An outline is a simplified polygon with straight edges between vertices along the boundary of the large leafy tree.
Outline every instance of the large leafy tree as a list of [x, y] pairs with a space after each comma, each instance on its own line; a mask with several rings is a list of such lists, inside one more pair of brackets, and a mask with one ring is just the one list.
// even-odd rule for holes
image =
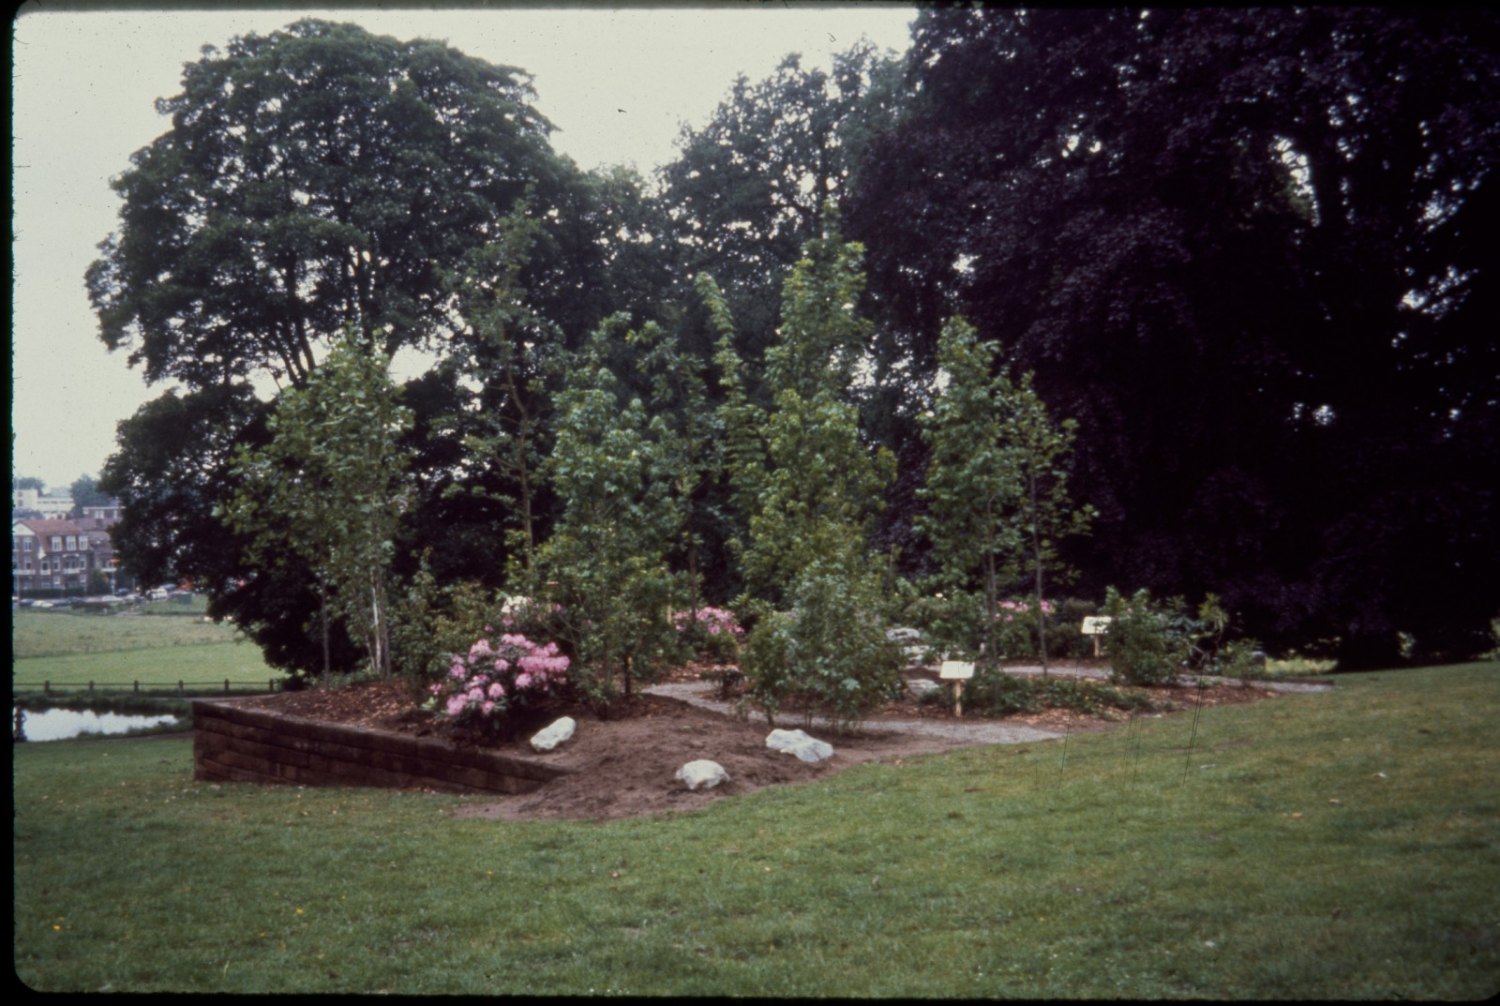
[[1348, 666], [1395, 659], [1396, 629], [1411, 631], [1435, 653], [1460, 653], [1500, 603], [1484, 572], [1500, 555], [1492, 477], [1499, 389], [1493, 333], [1493, 166], [1500, 149], [1497, 17], [1490, 11], [1416, 13], [1350, 9], [1036, 10], [938, 7], [920, 13], [909, 63], [914, 102], [904, 122], [874, 144], [848, 211], [849, 230], [871, 247], [870, 273], [898, 361], [916, 375], [931, 374], [941, 319], [960, 309], [987, 338], [1002, 341], [1053, 409], [1080, 421], [1074, 486], [1101, 510], [1093, 547], [1080, 557], [1095, 592], [1111, 580], [1194, 596], [1215, 589], [1266, 638], [1337, 634]]
[[[114, 183], [122, 199], [120, 224], [86, 277], [105, 343], [142, 367], [149, 382], [174, 381], [182, 387], [120, 427], [120, 448], [105, 472], [128, 509], [116, 537], [124, 557], [211, 584], [216, 612], [247, 626], [280, 663], [310, 669], [319, 665], [319, 644], [298, 635], [314, 577], [294, 562], [277, 569], [275, 592], [257, 587], [270, 579], [231, 575], [244, 543], [211, 516], [237, 488], [226, 450], [203, 451], [201, 444], [264, 443], [268, 404], [251, 388], [306, 386], [345, 326], [386, 356], [412, 346], [449, 356], [457, 344], [493, 341], [478, 301], [463, 306], [452, 276], [467, 267], [490, 269], [524, 298], [532, 338], [579, 340], [597, 320], [609, 245], [597, 232], [599, 189], [552, 152], [525, 73], [467, 57], [441, 43], [374, 37], [356, 26], [308, 20], [265, 36], [247, 35], [185, 67], [182, 93], [158, 103], [172, 125]], [[485, 499], [446, 493], [474, 473], [462, 443], [470, 431], [452, 417], [480, 406], [463, 378], [474, 371], [462, 359], [436, 367], [410, 389], [415, 425], [407, 437], [420, 492], [399, 552], [430, 546], [443, 576], [464, 575], [485, 557], [497, 576], [503, 572], [504, 547]], [[182, 412], [204, 439], [193, 443], [161, 427]], [[522, 219], [531, 224], [522, 260], [504, 257], [522, 246], [510, 239]], [[190, 508], [173, 513], [157, 483]], [[413, 555], [399, 554], [398, 568], [415, 567]]]
[[350, 323], [371, 339], [379, 331], [384, 352], [427, 343], [449, 328], [441, 267], [496, 236], [498, 221], [529, 189], [555, 187], [561, 170], [546, 143], [549, 126], [529, 105], [530, 86], [520, 71], [479, 62], [439, 43], [375, 37], [356, 26], [306, 20], [271, 35], [236, 38], [223, 52], [207, 47], [203, 59], [185, 68], [182, 93], [157, 104], [173, 127], [132, 159], [132, 167], [113, 182], [123, 201], [119, 231], [102, 245], [103, 257], [89, 270], [88, 284], [108, 346], [128, 349], [149, 380], [172, 377], [198, 387], [266, 370], [296, 385], [307, 379], [328, 340]]
[[679, 157], [662, 169], [663, 203], [673, 220], [682, 276], [713, 274], [735, 319], [737, 350], [756, 363], [772, 340], [781, 304], [780, 290], [807, 241], [819, 238], [825, 204], [838, 202], [870, 137], [894, 114], [892, 94], [900, 63], [862, 42], [835, 56], [831, 72], [804, 68], [799, 54], [789, 54], [768, 78], [754, 83], [741, 74], [704, 127], [685, 127], [679, 139]]

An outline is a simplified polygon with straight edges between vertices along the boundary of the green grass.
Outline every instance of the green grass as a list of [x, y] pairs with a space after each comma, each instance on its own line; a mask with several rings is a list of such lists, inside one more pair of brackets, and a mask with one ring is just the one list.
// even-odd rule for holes
[[194, 783], [186, 739], [20, 745], [14, 760], [14, 966], [28, 986], [47, 991], [713, 995], [1106, 998], [1474, 999], [1500, 990], [1500, 745], [1492, 725], [1500, 699], [1500, 664], [1343, 676], [1334, 691], [1145, 719], [1108, 733], [856, 767], [822, 782], [725, 799], [699, 814], [608, 823], [504, 822], [454, 819], [449, 812], [473, 798], [382, 791]]
[[229, 680], [232, 686], [263, 686], [285, 675], [267, 666], [258, 647], [240, 637], [232, 627], [203, 622], [198, 618], [147, 617], [137, 614], [105, 615], [23, 611], [13, 612], [13, 689], [30, 692], [51, 681], [53, 688], [86, 687], [91, 680], [97, 688], [132, 688], [137, 681], [144, 688], [172, 688], [179, 682], [213, 684]]
[[12, 643], [14, 658], [23, 659], [233, 642], [239, 637], [233, 627], [190, 618], [145, 617], [141, 614], [99, 614], [62, 611], [33, 611], [22, 609], [13, 612]]

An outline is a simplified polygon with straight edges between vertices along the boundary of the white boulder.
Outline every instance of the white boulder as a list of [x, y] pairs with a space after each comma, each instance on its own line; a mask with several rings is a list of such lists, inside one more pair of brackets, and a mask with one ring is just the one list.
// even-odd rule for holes
[[676, 778], [685, 784], [689, 790], [709, 789], [729, 780], [726, 770], [716, 762], [704, 758], [685, 763], [676, 773]]
[[530, 743], [534, 750], [541, 752], [549, 752], [570, 739], [574, 735], [576, 728], [576, 721], [570, 717], [562, 717], [554, 722], [532, 737]]
[[906, 680], [908, 689], [915, 697], [920, 698], [940, 691], [941, 687], [938, 683], [925, 678], [911, 678]]
[[766, 746], [774, 750], [793, 754], [801, 761], [813, 763], [820, 762], [832, 757], [834, 750], [832, 746], [826, 742], [813, 738], [800, 729], [796, 730], [775, 729], [767, 736]]

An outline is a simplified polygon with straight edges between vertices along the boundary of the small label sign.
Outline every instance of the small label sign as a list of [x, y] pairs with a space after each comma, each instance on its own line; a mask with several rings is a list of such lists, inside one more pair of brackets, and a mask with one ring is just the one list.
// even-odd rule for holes
[[1081, 634], [1094, 636], [1107, 634], [1111, 623], [1112, 619], [1106, 616], [1090, 616], [1083, 619]]
[[967, 680], [973, 678], [975, 666], [973, 662], [953, 661], [943, 661], [940, 667], [939, 678], [945, 680]]

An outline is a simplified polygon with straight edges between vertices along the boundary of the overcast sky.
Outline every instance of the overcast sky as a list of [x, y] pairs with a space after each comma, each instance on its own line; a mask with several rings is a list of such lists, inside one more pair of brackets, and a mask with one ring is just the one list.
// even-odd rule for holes
[[633, 165], [645, 175], [672, 158], [680, 124], [702, 125], [739, 73], [761, 80], [788, 52], [801, 52], [805, 66], [823, 66], [862, 36], [880, 46], [904, 52], [914, 8], [876, 0], [864, 3], [723, 3], [710, 7], [657, 7], [580, 4], [555, 8], [532, 5], [335, 7], [209, 4], [156, 11], [115, 9], [109, 4], [26, 4], [13, 22], [13, 244], [12, 389], [13, 475], [36, 476], [58, 490], [83, 474], [96, 475], [114, 447], [115, 424], [164, 389], [147, 386], [123, 358], [104, 349], [83, 285], [83, 274], [116, 224], [119, 203], [107, 181], [128, 167], [130, 155], [166, 131], [170, 123], [154, 112], [153, 101], [179, 93], [182, 65], [197, 60], [205, 43], [222, 47], [235, 35], [268, 33], [306, 16], [354, 22], [377, 34], [442, 39], [466, 54], [529, 71], [537, 91], [536, 107], [558, 127], [552, 145], [586, 169], [613, 164]]

